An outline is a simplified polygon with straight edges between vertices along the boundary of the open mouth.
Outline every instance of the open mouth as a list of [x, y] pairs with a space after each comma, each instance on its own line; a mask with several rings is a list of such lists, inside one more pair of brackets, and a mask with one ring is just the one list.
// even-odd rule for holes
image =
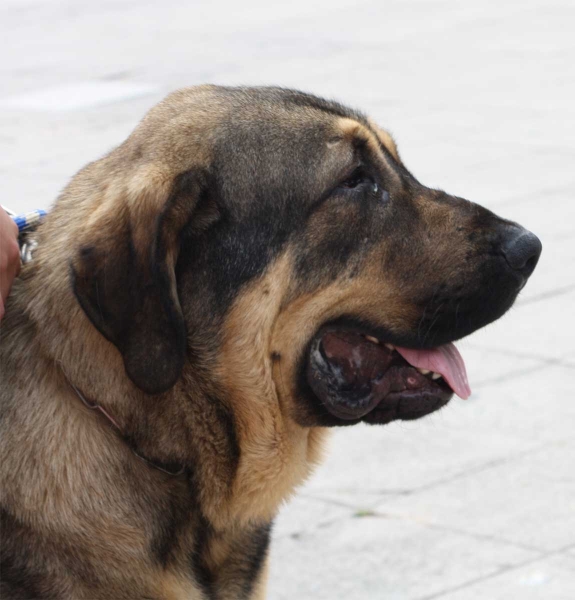
[[325, 326], [312, 340], [308, 356], [306, 376], [311, 389], [330, 414], [340, 419], [348, 421], [361, 419], [369, 423], [385, 423], [397, 419], [409, 420], [419, 418], [444, 406], [451, 398], [454, 392], [465, 400], [471, 393], [467, 379], [464, 361], [455, 346], [451, 343], [427, 350], [405, 348], [381, 342], [377, 337], [361, 329], [332, 326]]

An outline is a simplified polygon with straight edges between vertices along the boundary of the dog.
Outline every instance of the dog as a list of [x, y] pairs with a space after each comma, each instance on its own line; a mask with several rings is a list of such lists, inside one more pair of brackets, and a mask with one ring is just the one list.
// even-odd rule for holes
[[422, 185], [403, 164], [392, 136], [363, 114], [307, 94], [286, 89], [203, 86], [176, 91], [152, 109], [123, 144], [81, 170], [67, 186], [37, 233], [38, 249], [16, 282], [2, 327], [0, 403], [2, 568], [1, 598], [238, 600], [264, 598], [270, 529], [280, 505], [291, 497], [321, 459], [323, 443], [330, 427], [420, 418], [446, 405], [455, 390], [462, 398], [470, 394], [463, 361], [452, 343], [500, 317], [509, 309], [535, 267], [542, 248], [537, 236], [471, 202]]

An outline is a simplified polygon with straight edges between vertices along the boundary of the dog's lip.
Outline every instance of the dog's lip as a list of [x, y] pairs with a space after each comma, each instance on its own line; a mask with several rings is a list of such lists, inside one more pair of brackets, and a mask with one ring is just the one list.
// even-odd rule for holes
[[[453, 394], [452, 388], [439, 373], [418, 366], [422, 358], [432, 357], [439, 361], [431, 364], [440, 364], [445, 372], [445, 364], [441, 365], [442, 354], [437, 349], [425, 350], [399, 348], [390, 343], [381, 343], [374, 329], [363, 326], [332, 325], [323, 326], [312, 340], [308, 351], [307, 368], [307, 380], [314, 394], [331, 414], [343, 420], [354, 420], [363, 419], [367, 422], [386, 422], [397, 418], [408, 419], [417, 418], [435, 410], [449, 401]], [[415, 365], [410, 364], [404, 353], [410, 358], [415, 354]]]
[[451, 399], [453, 394], [446, 382], [440, 381], [438, 385], [441, 389], [433, 393], [406, 392], [389, 394], [385, 401], [380, 403], [369, 413], [362, 418], [366, 423], [373, 424], [383, 424], [396, 419], [407, 420], [414, 420], [427, 415], [448, 403]]

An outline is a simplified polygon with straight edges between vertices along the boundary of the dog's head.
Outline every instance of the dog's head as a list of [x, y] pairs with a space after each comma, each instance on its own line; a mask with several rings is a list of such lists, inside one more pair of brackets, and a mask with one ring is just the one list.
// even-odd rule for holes
[[334, 103], [289, 90], [203, 87], [176, 92], [152, 110], [123, 145], [93, 165], [72, 185], [80, 195], [87, 184], [96, 199], [84, 207], [84, 229], [71, 269], [76, 297], [93, 324], [122, 353], [126, 372], [136, 386], [150, 394], [165, 392], [177, 382], [186, 364], [193, 364], [198, 378], [215, 382], [244, 414], [273, 404], [301, 425], [330, 425], [418, 418], [446, 404], [454, 389], [460, 396], [469, 393], [462, 362], [452, 342], [495, 320], [507, 311], [536, 265], [542, 247], [535, 235], [471, 202], [425, 187], [404, 167], [392, 138], [364, 116]]

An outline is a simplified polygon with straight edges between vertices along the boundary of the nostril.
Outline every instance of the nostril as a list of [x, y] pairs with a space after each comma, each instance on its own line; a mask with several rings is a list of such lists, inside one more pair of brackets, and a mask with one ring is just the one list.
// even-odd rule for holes
[[539, 255], [535, 256], [532, 256], [528, 259], [523, 268], [526, 271], [528, 271], [529, 275], [533, 272], [536, 266], [538, 261]]
[[542, 245], [538, 237], [523, 228], [515, 230], [503, 244], [503, 253], [510, 267], [519, 272], [526, 277], [529, 277], [535, 269], [541, 253]]

